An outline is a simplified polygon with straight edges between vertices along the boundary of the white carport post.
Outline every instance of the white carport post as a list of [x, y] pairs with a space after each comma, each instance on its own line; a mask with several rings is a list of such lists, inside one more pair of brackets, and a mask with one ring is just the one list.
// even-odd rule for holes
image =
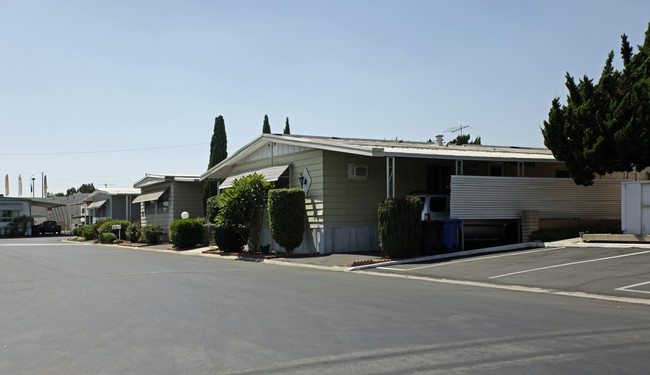
[[463, 160], [455, 160], [455, 174], [458, 175], [463, 175]]
[[[395, 198], [395, 157], [386, 157], [386, 185], [387, 199], [391, 198]], [[392, 187], [392, 192], [390, 191]]]

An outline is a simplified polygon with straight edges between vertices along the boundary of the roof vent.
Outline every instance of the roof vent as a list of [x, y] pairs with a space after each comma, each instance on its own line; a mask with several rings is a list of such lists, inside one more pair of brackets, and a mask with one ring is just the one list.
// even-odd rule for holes
[[443, 146], [443, 135], [437, 135], [435, 136], [436, 140], [436, 144], [440, 146]]

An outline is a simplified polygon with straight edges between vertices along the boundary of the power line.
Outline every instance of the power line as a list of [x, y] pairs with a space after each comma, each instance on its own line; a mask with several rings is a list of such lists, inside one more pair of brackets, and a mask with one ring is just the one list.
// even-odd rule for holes
[[52, 155], [70, 155], [91, 154], [114, 153], [129, 152], [142, 151], [164, 149], [179, 148], [206, 145], [209, 143], [193, 143], [195, 144], [176, 145], [168, 146], [164, 146], [145, 148], [129, 149], [111, 150], [89, 151], [79, 151], [57, 152], [27, 152], [23, 153], [17, 152], [4, 152], [0, 153], [0, 155], [7, 156], [29, 156]]

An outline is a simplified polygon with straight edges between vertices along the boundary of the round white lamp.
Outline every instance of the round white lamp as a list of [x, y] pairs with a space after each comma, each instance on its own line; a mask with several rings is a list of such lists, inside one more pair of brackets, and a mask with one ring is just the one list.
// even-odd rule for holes
[[189, 217], [189, 213], [187, 211], [183, 211], [181, 214], [181, 218], [184, 219], [188, 219]]
[[85, 222], [85, 218], [83, 217], [82, 217], [81, 216], [80, 221], [82, 224], [82, 226]]

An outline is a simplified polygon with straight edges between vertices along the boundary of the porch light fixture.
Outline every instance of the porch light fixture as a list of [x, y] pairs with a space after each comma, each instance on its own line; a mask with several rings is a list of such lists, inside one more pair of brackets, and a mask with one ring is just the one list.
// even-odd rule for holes
[[298, 178], [300, 182], [301, 188], [303, 188], [306, 183], [305, 178], [303, 175], [303, 173], [300, 173], [299, 178]]
[[188, 219], [189, 217], [189, 213], [187, 211], [183, 211], [181, 214], [181, 218], [184, 219]]

